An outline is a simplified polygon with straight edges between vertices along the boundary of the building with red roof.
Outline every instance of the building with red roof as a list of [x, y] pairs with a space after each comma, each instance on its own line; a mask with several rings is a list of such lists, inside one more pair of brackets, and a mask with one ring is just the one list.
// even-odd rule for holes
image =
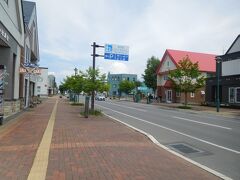
[[[163, 103], [164, 102], [169, 102], [167, 103], [176, 102], [184, 102], [184, 94], [179, 92], [177, 92], [173, 89], [173, 85], [171, 81], [168, 78], [169, 71], [171, 71], [177, 68], [179, 61], [188, 56], [190, 60], [194, 63], [198, 62], [200, 72], [201, 72], [203, 76], [208, 77], [209, 77], [215, 76], [216, 68], [216, 63], [215, 59], [216, 55], [212, 54], [201, 53], [185, 51], [177, 50], [167, 49], [164, 54], [161, 60], [156, 72], [157, 74], [157, 95]], [[205, 90], [204, 92], [205, 87], [194, 93], [189, 93], [188, 96], [188, 102], [193, 103], [203, 103], [205, 99]]]

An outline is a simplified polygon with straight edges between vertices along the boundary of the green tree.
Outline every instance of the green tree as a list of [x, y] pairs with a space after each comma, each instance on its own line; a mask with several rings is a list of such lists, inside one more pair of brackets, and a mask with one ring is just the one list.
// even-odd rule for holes
[[142, 75], [144, 79], [144, 82], [148, 88], [152, 88], [154, 92], [154, 94], [157, 88], [157, 76], [156, 71], [160, 63], [159, 59], [153, 56], [152, 57], [148, 59], [146, 68], [143, 75]]
[[62, 82], [60, 86], [59, 84], [59, 90], [61, 94], [64, 94], [65, 90], [66, 92], [67, 90]]
[[64, 79], [62, 84], [60, 86], [62, 90], [71, 92], [78, 94], [79, 94], [83, 91], [84, 83], [85, 83], [84, 76], [82, 73], [78, 73], [80, 74], [69, 76], [67, 76], [66, 79]]
[[120, 82], [119, 85], [119, 91], [122, 92], [126, 93], [127, 95], [130, 94], [131, 91], [136, 87], [134, 82], [126, 80], [124, 80]]
[[138, 93], [138, 87], [139, 87], [143, 84], [139, 81], [135, 81], [134, 84], [136, 89], [136, 93]]
[[93, 70], [92, 66], [91, 68], [90, 66], [89, 69], [87, 69], [85, 74], [84, 75], [85, 79], [84, 88], [83, 88], [86, 93], [90, 94], [92, 91], [99, 92], [109, 91], [109, 85], [107, 83], [106, 79], [106, 75], [104, 74], [100, 74], [100, 73], [99, 69]]
[[192, 63], [188, 56], [186, 56], [180, 61], [179, 62], [176, 70], [171, 71], [169, 75], [169, 78], [172, 82], [175, 90], [180, 92], [184, 92], [185, 96], [185, 107], [187, 104], [187, 93], [190, 92], [194, 92], [205, 85], [205, 77], [201, 75], [201, 72], [199, 71], [198, 62], [194, 63]]
[[[100, 73], [99, 69], [94, 70], [92, 67], [89, 67], [89, 68], [86, 72], [84, 76], [85, 76], [84, 91], [90, 95], [91, 93], [100, 92], [109, 91], [110, 86], [107, 83], [106, 79], [106, 75], [104, 74], [100, 74]], [[94, 111], [94, 104], [92, 99], [91, 107], [91, 111]]]

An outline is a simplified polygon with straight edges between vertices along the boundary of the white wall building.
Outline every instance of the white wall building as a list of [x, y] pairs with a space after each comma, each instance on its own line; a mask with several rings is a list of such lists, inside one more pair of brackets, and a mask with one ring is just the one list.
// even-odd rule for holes
[[6, 69], [7, 76], [5, 76], [4, 81], [7, 82], [4, 87], [4, 105], [3, 112], [5, 117], [13, 114], [20, 111], [19, 87], [19, 82], [20, 73], [19, 75], [20, 61], [24, 54], [24, 29], [22, 9], [22, 0], [1, 0], [0, 3], [0, 65], [4, 65]]
[[39, 68], [41, 74], [38, 76], [36, 85], [36, 89], [35, 93], [36, 95], [41, 97], [42, 98], [47, 98], [48, 96], [48, 68], [40, 67]]

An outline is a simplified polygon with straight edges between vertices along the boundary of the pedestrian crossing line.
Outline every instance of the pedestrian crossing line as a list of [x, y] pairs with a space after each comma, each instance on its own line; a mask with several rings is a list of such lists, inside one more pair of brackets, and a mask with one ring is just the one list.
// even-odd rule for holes
[[51, 115], [46, 129], [44, 133], [40, 144], [37, 151], [32, 167], [28, 176], [28, 180], [45, 180], [46, 175], [47, 171], [49, 154], [51, 142], [53, 131], [57, 109], [58, 99], [55, 104]]

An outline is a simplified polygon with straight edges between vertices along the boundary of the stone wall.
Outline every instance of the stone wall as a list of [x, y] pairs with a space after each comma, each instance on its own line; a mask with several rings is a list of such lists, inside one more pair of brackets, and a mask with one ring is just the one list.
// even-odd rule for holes
[[20, 100], [15, 100], [13, 101], [4, 101], [4, 118], [5, 118], [14, 114], [20, 112]]

